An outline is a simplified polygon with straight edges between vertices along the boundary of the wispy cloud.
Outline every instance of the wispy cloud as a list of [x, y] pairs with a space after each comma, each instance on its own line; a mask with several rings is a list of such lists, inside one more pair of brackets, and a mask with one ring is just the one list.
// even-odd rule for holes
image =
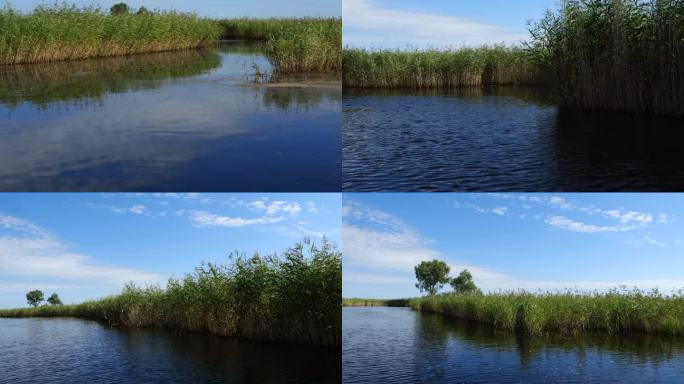
[[190, 215], [191, 221], [196, 225], [206, 227], [210, 226], [227, 227], [241, 227], [268, 224], [274, 224], [283, 221], [284, 217], [270, 217], [246, 218], [226, 216], [219, 215], [204, 211], [193, 211]]
[[525, 34], [512, 33], [501, 27], [478, 22], [461, 17], [419, 12], [413, 12], [384, 8], [375, 4], [370, 0], [343, 0], [344, 45], [372, 47], [404, 46], [408, 45], [420, 47], [425, 46], [439, 47], [501, 43], [513, 44], [524, 40], [529, 37]]
[[125, 283], [131, 281], [141, 284], [160, 283], [164, 280], [161, 276], [130, 268], [100, 265], [93, 263], [90, 257], [71, 251], [62, 241], [39, 226], [20, 218], [9, 216], [1, 216], [2, 227], [20, 232], [16, 234], [0, 233], [0, 269], [5, 276], [31, 276], [64, 280], [81, 281], [96, 281], [101, 284], [107, 284], [119, 287]]

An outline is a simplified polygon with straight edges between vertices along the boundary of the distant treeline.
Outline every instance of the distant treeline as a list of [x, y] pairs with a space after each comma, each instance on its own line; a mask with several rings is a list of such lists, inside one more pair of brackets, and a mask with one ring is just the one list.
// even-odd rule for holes
[[409, 305], [410, 299], [374, 299], [352, 298], [346, 298], [342, 300], [342, 306], [359, 307], [371, 307], [375, 306], [394, 307], [408, 307]]
[[75, 305], [49, 306], [0, 311], [0, 317], [48, 317], [67, 316], [98, 319], [114, 326], [135, 327], [159, 327], [186, 331], [207, 332], [218, 335], [235, 336], [258, 340], [290, 342], [323, 346], [339, 347], [341, 334], [341, 253], [326, 240], [320, 248], [306, 241], [288, 250], [280, 257], [275, 255], [246, 257], [233, 254], [234, 261], [227, 265], [205, 264], [181, 280], [170, 279], [165, 290], [158, 287], [139, 288], [129, 284], [120, 295]]
[[344, 74], [343, 82], [346, 87], [373, 88], [445, 88], [467, 86], [536, 84], [546, 86], [553, 89], [561, 106], [649, 114], [684, 115], [684, 3], [680, 0], [563, 0], [559, 9], [530, 27], [531, 40], [518, 47], [505, 47], [501, 46], [444, 50], [404, 51], [345, 49], [343, 55]]
[[423, 297], [411, 301], [412, 308], [420, 311], [436, 313], [486, 324], [502, 330], [513, 331], [519, 334], [536, 336], [545, 335], [578, 335], [591, 333], [626, 334], [659, 334], [673, 336], [684, 336], [684, 295], [665, 296], [657, 292], [643, 292], [636, 290], [629, 292], [614, 291], [589, 294], [578, 292], [532, 294], [521, 292], [493, 293], [482, 295], [447, 294]]

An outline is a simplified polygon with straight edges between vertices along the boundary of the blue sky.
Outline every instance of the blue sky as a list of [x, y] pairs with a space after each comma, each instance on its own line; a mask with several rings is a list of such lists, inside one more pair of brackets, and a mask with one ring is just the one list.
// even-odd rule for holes
[[343, 296], [349, 297], [390, 298], [417, 296], [413, 266], [424, 260], [439, 259], [448, 262], [454, 275], [466, 267], [472, 272], [476, 283], [485, 290], [561, 290], [566, 288], [584, 290], [602, 290], [623, 285], [648, 289], [656, 287], [667, 293], [684, 287], [684, 194], [611, 194], [344, 194], [343, 213]]
[[439, 48], [452, 46], [475, 45], [500, 43], [515, 44], [528, 38], [527, 21], [541, 19], [547, 10], [556, 9], [558, 0], [525, 0], [521, 1], [501, 0], [431, 0], [427, 1], [411, 0], [343, 0], [343, 40], [345, 45], [370, 48], [417, 48], [434, 47]]
[[164, 286], [169, 277], [182, 277], [204, 262], [227, 262], [229, 253], [235, 249], [248, 254], [282, 252], [307, 236], [317, 243], [323, 234], [339, 245], [341, 221], [341, 194], [1, 194], [0, 199], [0, 308], [26, 306], [25, 293], [32, 289], [41, 289], [48, 295], [56, 290], [67, 304], [118, 293], [126, 282], [133, 281], [143, 285], [157, 283]]
[[[186, 0], [121, 0], [135, 9], [144, 6], [151, 10], [157, 8], [165, 10], [173, 9], [185, 12], [194, 12], [202, 16], [217, 18], [239, 17], [243, 16], [256, 17], [291, 17], [306, 16], [339, 17], [341, 13], [341, 0], [291, 0], [287, 1], [275, 0], [196, 0], [192, 1]], [[26, 12], [30, 11], [40, 4], [54, 4], [54, 1], [44, 0], [11, 0], [10, 3], [13, 7]], [[66, 0], [68, 4], [87, 5], [100, 5], [106, 9], [121, 1], [117, 0], [104, 1], [100, 0]]]

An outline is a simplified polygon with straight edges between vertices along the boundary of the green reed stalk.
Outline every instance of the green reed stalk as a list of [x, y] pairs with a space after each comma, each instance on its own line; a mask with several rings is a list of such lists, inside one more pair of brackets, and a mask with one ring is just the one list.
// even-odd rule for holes
[[595, 332], [614, 334], [626, 334], [649, 333], [676, 336], [684, 336], [684, 292], [671, 296], [664, 296], [657, 291], [647, 292], [638, 291], [624, 292], [614, 290], [609, 292], [587, 294], [576, 292], [534, 294], [517, 292], [495, 293], [484, 295], [461, 295], [451, 294], [415, 299], [410, 303], [413, 308], [420, 311], [431, 312], [487, 324], [500, 329], [530, 335], [578, 335]]
[[436, 88], [454, 88], [487, 85], [528, 85], [537, 83], [537, 72], [529, 54], [524, 49], [499, 46], [484, 46], [479, 48], [465, 48], [450, 50], [438, 50], [434, 49], [406, 51], [396, 50], [384, 50], [344, 49], [342, 58], [344, 70], [343, 83], [345, 87], [356, 88], [409, 88], [413, 89]]
[[647, 114], [684, 115], [684, 18], [684, 2], [680, 0], [564, 0], [560, 11], [549, 14], [531, 29], [533, 38], [530, 45], [539, 57], [563, 105], [577, 108], [598, 109]]
[[78, 8], [74, 6], [63, 5], [50, 7], [40, 6], [29, 14], [22, 14], [10, 8], [0, 9], [0, 65], [31, 63], [126, 55], [139, 53], [181, 50], [212, 44], [220, 37], [221, 29], [215, 22], [192, 15], [173, 12], [163, 12], [139, 14], [110, 15], [98, 8], [90, 7]]
[[161, 327], [178, 330], [200, 332], [268, 341], [277, 341], [335, 347], [341, 344], [341, 254], [325, 239], [320, 249], [307, 241], [287, 250], [281, 257], [275, 255], [246, 257], [233, 254], [233, 262], [228, 265], [205, 264], [181, 280], [171, 279], [165, 290], [155, 286], [144, 288], [127, 285], [121, 294], [76, 305], [48, 306], [0, 311], [0, 317], [49, 317], [66, 316], [98, 319], [115, 326], [132, 327]]

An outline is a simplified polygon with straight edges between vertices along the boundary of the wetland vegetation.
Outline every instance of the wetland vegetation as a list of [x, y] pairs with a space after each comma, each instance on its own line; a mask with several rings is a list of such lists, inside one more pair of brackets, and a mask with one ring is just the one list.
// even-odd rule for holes
[[256, 255], [249, 257], [236, 253], [231, 254], [232, 262], [225, 265], [205, 264], [181, 279], [170, 279], [165, 289], [155, 286], [143, 288], [127, 285], [121, 294], [105, 298], [72, 305], [50, 305], [0, 311], [0, 317], [74, 317], [100, 320], [110, 325], [131, 328], [163, 328], [266, 341], [285, 342], [330, 347], [340, 347], [341, 319], [341, 254], [334, 245], [325, 240], [320, 247], [305, 240], [280, 255]]
[[558, 10], [548, 12], [545, 18], [530, 25], [530, 39], [522, 45], [510, 47], [502, 46], [438, 50], [434, 49], [407, 51], [344, 49], [344, 86], [352, 88], [449, 88], [467, 86], [500, 85], [543, 85], [552, 89], [559, 105], [584, 109], [607, 110], [640, 114], [684, 115], [684, 3], [678, 0], [564, 0]]

